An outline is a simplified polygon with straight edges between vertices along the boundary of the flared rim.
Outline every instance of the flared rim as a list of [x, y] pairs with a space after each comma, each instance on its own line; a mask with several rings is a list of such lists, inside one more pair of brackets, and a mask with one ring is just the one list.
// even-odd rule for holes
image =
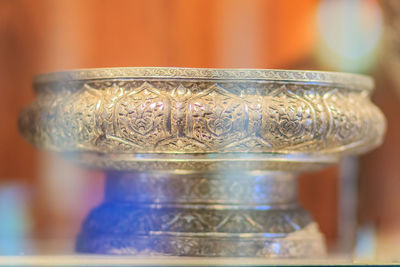
[[103, 68], [81, 69], [55, 72], [37, 75], [34, 79], [35, 84], [72, 81], [102, 80], [119, 79], [145, 79], [198, 80], [246, 80], [278, 82], [296, 82], [314, 84], [326, 84], [361, 89], [372, 89], [374, 85], [372, 78], [368, 76], [359, 74], [324, 71], [304, 70], [261, 69], [229, 69], [207, 68], [188, 68], [166, 67], [124, 67], [120, 68]]

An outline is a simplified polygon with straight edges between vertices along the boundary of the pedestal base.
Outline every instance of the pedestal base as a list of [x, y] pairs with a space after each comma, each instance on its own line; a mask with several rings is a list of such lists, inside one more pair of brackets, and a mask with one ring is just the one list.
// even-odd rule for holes
[[321, 257], [325, 254], [324, 240], [308, 213], [297, 204], [296, 195], [296, 178], [292, 173], [278, 172], [239, 172], [229, 173], [225, 171], [221, 173], [181, 172], [109, 172], [107, 178], [105, 202], [93, 210], [85, 221], [78, 239], [76, 248], [78, 252], [91, 253], [143, 255], [197, 256], [216, 257], [266, 257], [270, 258]]

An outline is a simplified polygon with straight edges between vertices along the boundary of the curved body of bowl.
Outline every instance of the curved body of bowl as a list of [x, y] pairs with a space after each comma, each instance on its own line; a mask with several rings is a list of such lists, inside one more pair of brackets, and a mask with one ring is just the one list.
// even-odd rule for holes
[[355, 154], [374, 148], [381, 142], [385, 127], [384, 117], [370, 99], [373, 83], [369, 77], [359, 75], [328, 72], [270, 70], [203, 69], [166, 68], [117, 68], [113, 69], [89, 69], [40, 75], [35, 79], [36, 101], [21, 114], [20, 129], [26, 139], [40, 147], [72, 155], [81, 163], [94, 167], [125, 170], [142, 168], [185, 169], [187, 162], [198, 162], [200, 168], [213, 168], [212, 163], [218, 160], [230, 168], [237, 165], [241, 168], [294, 169], [335, 162], [342, 154]]

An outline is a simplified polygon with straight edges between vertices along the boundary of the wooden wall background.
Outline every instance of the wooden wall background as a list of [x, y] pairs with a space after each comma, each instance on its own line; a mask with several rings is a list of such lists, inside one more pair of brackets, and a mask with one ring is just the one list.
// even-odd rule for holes
[[[47, 237], [56, 232], [75, 234], [83, 216], [101, 197], [102, 174], [79, 170], [47, 153], [39, 152], [24, 141], [18, 134], [17, 119], [19, 111], [34, 99], [31, 84], [32, 76], [39, 73], [74, 68], [133, 66], [229, 67], [254, 68], [319, 68], [312, 60], [312, 52], [315, 45], [314, 13], [319, 0], [149, 0], [145, 1], [131, 0], [36, 0], [0, 0], [0, 181], [25, 183], [32, 192], [30, 208], [34, 221], [34, 237]], [[338, 167], [334, 166], [324, 171], [304, 175], [300, 182], [302, 204], [311, 211], [330, 243], [334, 244], [337, 238]], [[77, 186], [83, 187], [77, 199], [61, 201], [63, 194], [71, 194]], [[64, 188], [63, 180], [69, 176], [83, 176], [84, 182], [75, 182]], [[49, 165], [53, 165], [53, 171], [44, 171]], [[48, 187], [53, 178], [58, 182]]]

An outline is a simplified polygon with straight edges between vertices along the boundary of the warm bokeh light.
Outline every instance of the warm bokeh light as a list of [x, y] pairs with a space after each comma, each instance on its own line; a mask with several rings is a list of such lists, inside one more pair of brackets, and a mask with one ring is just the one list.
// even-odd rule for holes
[[369, 0], [359, 0], [349, 1], [341, 0], [335, 1], [329, 0], [325, 0], [320, 2], [317, 13], [317, 22], [319, 37], [319, 46], [318, 57], [322, 64], [339, 71], [362, 72], [369, 71], [372, 67], [376, 60], [378, 47], [382, 37], [383, 28], [383, 24], [381, 11], [377, 1]]

